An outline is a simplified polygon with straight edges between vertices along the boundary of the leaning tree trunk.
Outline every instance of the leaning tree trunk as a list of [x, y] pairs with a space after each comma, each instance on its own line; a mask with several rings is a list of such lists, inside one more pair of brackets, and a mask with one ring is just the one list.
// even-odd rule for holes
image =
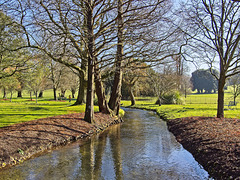
[[162, 101], [160, 96], [159, 96], [155, 104], [158, 104], [160, 107], [162, 105]]
[[101, 76], [99, 71], [96, 67], [95, 70], [95, 87], [98, 100], [99, 111], [103, 113], [110, 114], [111, 112], [111, 111], [108, 105], [105, 94], [103, 86], [101, 79]]
[[217, 113], [217, 117], [220, 118], [224, 118], [224, 89], [226, 78], [224, 73], [222, 72], [220, 72], [220, 77], [218, 83], [218, 102]]
[[130, 86], [129, 89], [129, 93], [131, 101], [131, 106], [135, 105], [135, 98], [133, 93], [132, 86]]
[[114, 83], [112, 88], [111, 97], [110, 95], [109, 105], [110, 109], [112, 109], [115, 114], [118, 115], [119, 113], [121, 97], [122, 78], [122, 70], [123, 52], [123, 15], [123, 10], [122, 6], [123, 4], [122, 0], [118, 0], [118, 16], [117, 20], [118, 24], [118, 35], [117, 33], [118, 39], [117, 52], [116, 67], [114, 79]]
[[237, 103], [236, 105], [236, 100], [237, 96], [235, 94], [234, 96], [234, 104], [236, 107]]
[[92, 0], [88, 0], [86, 3], [86, 7], [87, 23], [87, 27], [88, 49], [88, 73], [87, 92], [86, 104], [85, 115], [84, 120], [90, 123], [93, 123], [94, 121], [94, 91], [93, 87], [94, 81], [94, 53], [93, 51], [94, 47], [93, 28], [93, 20], [92, 22], [93, 17]]

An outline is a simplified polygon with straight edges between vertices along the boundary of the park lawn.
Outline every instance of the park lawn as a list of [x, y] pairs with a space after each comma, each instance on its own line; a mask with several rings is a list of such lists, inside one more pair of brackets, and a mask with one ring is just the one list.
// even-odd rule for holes
[[[85, 105], [75, 106], [70, 106], [76, 101], [72, 100], [70, 103], [68, 100], [60, 101], [53, 101], [53, 94], [51, 90], [46, 90], [48, 91], [44, 91], [44, 98], [39, 98], [37, 104], [34, 100], [30, 101], [29, 95], [25, 92], [23, 94], [23, 98], [16, 98], [16, 92], [13, 97], [12, 101], [11, 103], [9, 99], [5, 100], [0, 98], [0, 127], [8, 126], [12, 124], [33, 120], [41, 118], [49, 117], [59, 115], [84, 112], [85, 108]], [[140, 97], [136, 98], [136, 105], [132, 107], [146, 109], [155, 111], [160, 115], [168, 119], [178, 118], [182, 117], [199, 116], [213, 117], [216, 116], [217, 108], [216, 99], [217, 101], [217, 94], [194, 94], [192, 95], [188, 95], [186, 99], [183, 97], [184, 103], [183, 105], [164, 105], [160, 106], [156, 105], [155, 106], [156, 98], [150, 97]], [[234, 118], [240, 119], [240, 103], [236, 107], [232, 107], [231, 109], [226, 106], [225, 117]], [[121, 102], [123, 107], [127, 107], [131, 104], [129, 100], [122, 100]], [[231, 100], [231, 95], [227, 92], [225, 96], [225, 101], [227, 102]], [[66, 97], [70, 96], [70, 92], [66, 92]], [[98, 107], [96, 105], [95, 109], [96, 113], [98, 111]], [[237, 100], [240, 102], [240, 99]], [[123, 111], [120, 112], [123, 113]]]
[[[61, 101], [42, 100], [37, 103], [39, 104], [37, 104], [33, 101], [32, 101], [27, 102], [23, 100], [20, 102], [11, 102], [13, 103], [0, 101], [0, 127], [2, 127], [17, 123], [43, 118], [59, 115], [65, 114], [78, 113], [84, 112], [85, 108], [85, 105], [76, 106], [72, 106], [70, 105], [74, 103], [73, 102], [69, 103], [68, 101], [59, 102]], [[98, 111], [98, 108], [96, 107], [95, 111]]]
[[[17, 94], [14, 94], [12, 101], [11, 103], [9, 99], [0, 99], [0, 127], [8, 126], [17, 123], [43, 118], [59, 115], [84, 112], [85, 108], [85, 105], [71, 106], [75, 102], [74, 100], [70, 102], [68, 100], [58, 101], [53, 101], [53, 95], [52, 91], [48, 90], [44, 92], [44, 98], [40, 98], [38, 99], [38, 103], [35, 102], [35, 98], [32, 102], [27, 93], [23, 93], [23, 98], [16, 98]], [[98, 107], [96, 106], [94, 111], [98, 111]], [[68, 94], [65, 96], [68, 97]]]
[[[47, 90], [45, 91], [44, 92], [44, 98], [39, 98], [37, 104], [34, 98], [33, 101], [31, 101], [27, 92], [23, 92], [23, 98], [16, 98], [17, 94], [15, 93], [11, 103], [9, 99], [0, 99], [0, 128], [6, 126], [8, 126], [14, 124], [33, 120], [43, 118], [55, 116], [60, 115], [76, 113], [81, 113], [85, 111], [85, 104], [76, 106], [72, 106], [75, 102], [74, 98], [70, 103], [68, 99], [60, 101], [54, 101], [53, 98], [53, 94], [51, 90]], [[94, 106], [94, 111], [98, 113], [99, 109], [98, 106]], [[124, 111], [120, 109], [120, 116], [124, 116]], [[68, 92], [67, 92], [65, 96], [68, 97], [72, 93]]]
[[[217, 98], [217, 94], [192, 94], [194, 95], [190, 95], [185, 99], [184, 97], [184, 104], [178, 105], [177, 104], [165, 105], [160, 106], [155, 104], [157, 98], [149, 97], [140, 97], [136, 98], [136, 105], [130, 107], [136, 108], [139, 108], [148, 110], [152, 110], [156, 111], [159, 115], [166, 119], [170, 119], [186, 117], [196, 116], [215, 117], [217, 113], [217, 104], [216, 102]], [[238, 103], [237, 106], [230, 107], [226, 106], [225, 105], [225, 117], [228, 118], [236, 118], [240, 119], [240, 106]], [[131, 105], [131, 104], [130, 100], [121, 100], [122, 106], [127, 107]], [[228, 103], [231, 99], [231, 95], [226, 93], [225, 98], [226, 105], [229, 104]], [[191, 98], [191, 102], [190, 104], [190, 100]]]

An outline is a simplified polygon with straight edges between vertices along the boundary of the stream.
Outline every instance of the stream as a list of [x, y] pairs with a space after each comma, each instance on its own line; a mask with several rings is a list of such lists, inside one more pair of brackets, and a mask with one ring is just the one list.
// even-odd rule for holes
[[209, 179], [208, 173], [195, 160], [191, 154], [187, 151], [176, 141], [174, 136], [168, 131], [166, 123], [160, 119], [155, 113], [142, 110], [130, 109], [124, 109], [126, 112], [124, 118], [124, 123], [112, 126], [100, 134], [90, 138], [83, 143], [75, 142], [63, 147], [44, 154], [38, 157], [28, 160], [17, 166], [1, 171], [0, 172], [0, 179], [5, 180], [9, 179], [12, 180], [16, 179], [21, 180], [29, 179], [30, 180], [35, 179], [39, 180], [50, 179], [54, 179], [58, 180], [67, 179], [71, 180], [76, 179], [92, 180], [103, 179], [109, 180], [120, 179], [133, 180], [131, 179], [144, 180], [150, 179], [153, 180], [194, 180]]

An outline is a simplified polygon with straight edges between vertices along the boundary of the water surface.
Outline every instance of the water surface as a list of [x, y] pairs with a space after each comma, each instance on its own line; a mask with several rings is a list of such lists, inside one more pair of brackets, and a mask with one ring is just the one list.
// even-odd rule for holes
[[72, 144], [27, 161], [19, 165], [0, 172], [0, 179], [20, 179], [54, 179], [58, 180], [65, 179], [87, 179], [85, 180], [107, 179], [111, 180], [118, 179], [130, 179], [144, 180], [148, 179], [155, 180], [172, 180], [179, 179], [188, 180], [208, 179], [208, 174], [195, 160], [191, 154], [187, 151], [176, 141], [174, 137], [167, 129], [166, 123], [153, 113], [141, 110], [125, 109], [126, 113], [124, 118], [125, 122], [120, 125], [114, 125], [99, 135], [93, 137], [83, 144], [76, 142]]

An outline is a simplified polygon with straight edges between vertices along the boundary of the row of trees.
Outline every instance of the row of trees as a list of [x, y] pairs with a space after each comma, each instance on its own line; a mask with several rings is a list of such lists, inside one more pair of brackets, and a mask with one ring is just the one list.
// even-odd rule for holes
[[[179, 41], [171, 41], [177, 38], [178, 29], [168, 25], [168, 13], [171, 4], [169, 1], [161, 0], [148, 1], [99, 0], [67, 1], [57, 1], [53, 0], [49, 1], [23, 1], [11, 0], [2, 4], [3, 11], [8, 13], [14, 23], [19, 28], [19, 32], [24, 40], [24, 44], [17, 47], [11, 47], [9, 52], [29, 48], [36, 54], [44, 54], [56, 62], [61, 63], [70, 68], [78, 74], [80, 87], [79, 95], [78, 102], [81, 104], [84, 96], [83, 86], [87, 83], [86, 100], [85, 120], [89, 122], [94, 122], [93, 106], [94, 90], [94, 85], [98, 100], [99, 110], [104, 113], [109, 113], [118, 116], [121, 96], [123, 69], [132, 63], [149, 63], [148, 66], [157, 64], [167, 58], [179, 53], [176, 45]], [[108, 103], [106, 98], [103, 86], [103, 77], [113, 75], [113, 82], [110, 97]], [[136, 60], [131, 61], [132, 57]], [[167, 39], [173, 39], [168, 42]]]
[[[240, 27], [239, 10], [240, 6], [238, 2], [227, 0], [217, 2], [210, 0], [191, 0], [183, 3], [180, 9], [173, 9], [171, 0], [80, 0], [69, 0], [65, 1], [57, 0], [42, 0], [38, 1], [32, 0], [10, 0], [1, 2], [2, 14], [10, 23], [4, 23], [3, 32], [8, 32], [13, 42], [15, 38], [19, 43], [7, 43], [10, 41], [3, 41], [1, 48], [2, 59], [11, 57], [18, 55], [17, 58], [9, 59], [14, 65], [7, 65], [6, 61], [0, 61], [4, 65], [2, 77], [10, 76], [25, 66], [26, 56], [26, 48], [31, 48], [29, 55], [36, 54], [44, 54], [51, 60], [62, 64], [73, 70], [79, 77], [80, 86], [77, 103], [82, 103], [84, 95], [83, 86], [87, 83], [85, 120], [93, 123], [93, 108], [94, 86], [98, 99], [99, 108], [101, 112], [117, 115], [119, 111], [123, 73], [130, 71], [133, 63], [138, 72], [147, 67], [175, 61], [179, 75], [182, 71], [182, 60], [197, 62], [203, 59], [209, 66], [212, 73], [218, 81], [218, 108], [217, 117], [224, 117], [224, 88], [227, 78], [239, 73], [239, 55]], [[109, 101], [107, 101], [103, 85], [103, 80], [111, 75], [113, 79]], [[125, 83], [130, 87], [137, 81], [126, 75]], [[216, 76], [212, 70], [218, 66], [219, 76]], [[161, 74], [164, 74], [167, 68], [163, 68]], [[18, 59], [19, 64], [12, 59]], [[4, 33], [0, 34], [4, 38]], [[184, 80], [180, 78], [179, 82]]]
[[[43, 91], [47, 89], [53, 89], [54, 100], [57, 100], [57, 96], [64, 97], [66, 90], [70, 90], [72, 93], [72, 97], [75, 98], [74, 96], [78, 89], [78, 76], [72, 70], [61, 64], [53, 61], [49, 61], [44, 57], [40, 56], [28, 61], [27, 65], [24, 70], [14, 73], [14, 75], [0, 79], [0, 86], [3, 90], [3, 98], [6, 98], [7, 91], [10, 92], [10, 100], [11, 102], [13, 92], [16, 91], [18, 92], [17, 97], [22, 97], [22, 90], [28, 90], [30, 94], [31, 100], [34, 93], [37, 103], [38, 97], [42, 97]], [[57, 90], [61, 91], [60, 95], [57, 95]]]

